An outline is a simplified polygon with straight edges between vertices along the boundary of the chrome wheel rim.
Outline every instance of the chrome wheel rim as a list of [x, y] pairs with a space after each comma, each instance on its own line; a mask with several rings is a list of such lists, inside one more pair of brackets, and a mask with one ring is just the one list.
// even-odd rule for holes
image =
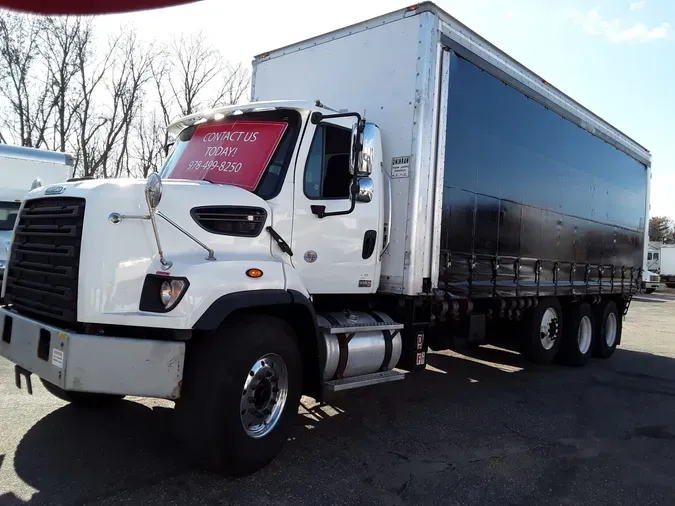
[[248, 436], [256, 439], [264, 437], [274, 429], [282, 414], [288, 397], [288, 371], [284, 361], [278, 354], [266, 354], [255, 362], [247, 374], [242, 393], [240, 404], [240, 418], [243, 427]]
[[540, 327], [540, 338], [542, 347], [546, 350], [552, 349], [558, 337], [558, 316], [556, 311], [553, 307], [548, 307], [542, 316]]
[[617, 327], [617, 322], [615, 313], [610, 313], [607, 317], [605, 328], [605, 340], [608, 347], [612, 347], [616, 341]]
[[584, 355], [589, 351], [591, 345], [592, 337], [592, 324], [590, 318], [585, 315], [581, 320], [579, 324], [578, 331], [578, 347], [581, 354]]

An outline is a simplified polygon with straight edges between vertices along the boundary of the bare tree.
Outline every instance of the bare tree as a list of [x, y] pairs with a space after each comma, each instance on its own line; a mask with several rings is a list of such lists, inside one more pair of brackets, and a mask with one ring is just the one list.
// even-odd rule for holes
[[159, 116], [158, 111], [154, 110], [149, 113], [143, 105], [141, 105], [135, 127], [134, 158], [136, 171], [134, 175], [146, 178], [151, 172], [159, 172], [164, 154], [164, 147], [167, 143], [166, 138], [166, 130], [163, 119]]
[[38, 46], [40, 33], [44, 25], [44, 19], [24, 14], [2, 11], [0, 15], [0, 94], [8, 103], [8, 114], [2, 119], [5, 130], [10, 132], [15, 142], [25, 146], [36, 147], [46, 144], [45, 137], [48, 121], [54, 106], [49, 99], [50, 84], [44, 69], [36, 68], [40, 66]]
[[199, 109], [239, 102], [244, 97], [250, 81], [249, 71], [241, 65], [232, 65], [200, 32], [190, 36], [181, 35], [162, 51], [157, 51], [154, 45], [142, 42], [133, 30], [115, 35], [104, 48], [95, 39], [95, 19], [75, 17], [43, 17], [0, 11], [0, 141], [71, 152], [75, 155], [76, 173], [85, 176], [115, 177], [146, 174], [159, 170], [168, 140], [167, 127], [175, 117], [194, 113]]
[[[138, 42], [137, 34], [132, 31], [112, 41], [107, 56], [97, 70], [90, 76], [86, 76], [86, 65], [80, 68], [83, 102], [78, 115], [80, 136], [78, 153], [82, 158], [82, 171], [84, 175], [99, 175], [103, 177], [115, 177], [126, 176], [132, 173], [129, 145], [134, 122], [145, 94], [145, 88], [152, 75], [151, 71], [154, 54], [151, 47], [142, 47]], [[93, 97], [96, 92], [105, 95], [104, 106], [97, 107], [93, 102]]]
[[75, 117], [75, 109], [81, 104], [74, 85], [78, 73], [80, 60], [79, 58], [82, 47], [90, 47], [92, 39], [92, 18], [65, 17], [49, 18], [44, 18], [44, 25], [40, 35], [40, 44], [38, 50], [44, 61], [50, 83], [49, 93], [55, 114], [51, 150], [66, 151], [68, 140]]
[[203, 107], [204, 94], [212, 83], [218, 76], [221, 65], [218, 51], [206, 41], [201, 31], [188, 37], [182, 36], [173, 40], [171, 47], [172, 52], [171, 56], [179, 78], [175, 80], [170, 79], [168, 84], [172, 92], [172, 96], [179, 108], [182, 115], [189, 115]]
[[93, 63], [93, 42], [91, 38], [84, 38], [77, 47], [76, 53], [78, 101], [74, 111], [76, 126], [76, 139], [73, 144], [76, 154], [76, 167], [80, 174], [86, 177], [94, 176], [99, 165], [98, 161], [100, 150], [98, 143], [102, 130], [108, 122], [107, 118], [97, 113], [94, 95], [111, 67], [116, 48], [119, 42], [119, 37], [110, 41], [109, 47], [105, 55], [97, 65]]
[[207, 41], [202, 33], [199, 32], [188, 37], [183, 35], [174, 39], [168, 50], [163, 52], [160, 59], [153, 69], [153, 74], [163, 114], [167, 123], [175, 116], [192, 114], [204, 108], [235, 103], [240, 100], [247, 89], [250, 82], [249, 71], [240, 65], [233, 65], [223, 58], [222, 54]]
[[227, 63], [225, 67], [221, 72], [221, 83], [218, 94], [211, 100], [211, 106], [236, 104], [242, 99], [249, 89], [250, 81], [250, 74], [248, 69], [244, 68], [241, 63], [234, 65]]

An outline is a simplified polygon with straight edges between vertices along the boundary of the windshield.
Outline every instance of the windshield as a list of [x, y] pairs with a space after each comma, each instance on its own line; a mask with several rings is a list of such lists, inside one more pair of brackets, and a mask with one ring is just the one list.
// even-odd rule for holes
[[20, 203], [16, 202], [0, 202], [0, 231], [12, 231], [18, 214]]
[[234, 185], [253, 192], [265, 199], [274, 198], [280, 191], [299, 131], [300, 116], [297, 111], [281, 110], [249, 113], [233, 116], [217, 121], [211, 121], [185, 128], [178, 136], [161, 172], [162, 178], [175, 179], [203, 180], [218, 184]]

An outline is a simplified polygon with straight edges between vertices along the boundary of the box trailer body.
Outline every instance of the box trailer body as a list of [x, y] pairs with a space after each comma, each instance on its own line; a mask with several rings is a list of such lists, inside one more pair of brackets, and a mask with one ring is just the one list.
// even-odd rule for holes
[[668, 282], [675, 280], [675, 245], [669, 245], [663, 244], [660, 248], [659, 272], [662, 280]]
[[440, 288], [456, 296], [530, 295], [625, 290], [637, 280], [643, 263], [650, 175], [650, 154], [642, 147], [432, 4], [425, 4], [261, 55], [254, 60], [252, 95], [255, 100], [313, 97], [332, 107], [358, 111], [382, 128], [383, 162], [392, 183], [391, 244], [383, 258], [380, 289], [386, 292], [415, 295]]
[[2, 281], [9, 243], [17, 214], [21, 202], [29, 191], [36, 187], [65, 181], [72, 176], [73, 166], [73, 157], [67, 154], [45, 150], [4, 144], [0, 144], [0, 282]]
[[494, 343], [519, 351], [534, 362], [584, 366], [592, 357], [609, 358], [621, 341], [621, 323], [633, 294], [641, 287], [651, 160], [649, 152], [432, 4], [423, 3], [256, 57], [253, 63], [252, 102], [210, 109], [178, 119], [167, 128], [174, 141], [160, 174], [152, 174], [145, 180], [78, 180], [31, 191], [23, 202], [2, 288], [7, 305], [0, 309], [0, 355], [16, 364], [18, 376], [36, 374], [50, 392], [75, 404], [102, 404], [130, 395], [175, 399], [180, 437], [202, 463], [238, 475], [258, 470], [278, 454], [302, 394], [321, 399], [336, 392], [397, 380], [425, 368], [427, 351]]

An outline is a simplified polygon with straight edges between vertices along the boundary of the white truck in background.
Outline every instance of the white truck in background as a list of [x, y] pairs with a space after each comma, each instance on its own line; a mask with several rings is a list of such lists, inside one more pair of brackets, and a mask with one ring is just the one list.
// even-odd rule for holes
[[14, 145], [0, 144], [0, 284], [3, 278], [12, 232], [21, 203], [28, 192], [37, 187], [63, 182], [72, 177], [73, 171], [73, 157], [69, 154]]
[[642, 290], [647, 294], [651, 294], [655, 292], [659, 288], [661, 279], [658, 273], [647, 270], [645, 270], [642, 279]]
[[621, 342], [623, 316], [642, 281], [651, 160], [650, 152], [434, 5], [426, 2], [261, 55], [254, 60], [252, 103], [216, 108], [178, 119], [168, 129], [176, 139], [161, 171], [146, 180], [80, 180], [31, 190], [20, 211], [3, 286], [7, 306], [0, 308], [0, 355], [15, 364], [18, 379], [35, 374], [50, 392], [77, 405], [104, 405], [128, 395], [174, 399], [177, 436], [199, 464], [235, 475], [253, 472], [273, 460], [286, 440], [302, 394], [321, 399], [332, 393], [398, 380], [425, 368], [427, 351], [494, 342], [519, 350], [532, 362], [584, 366], [593, 357], [609, 359]]

